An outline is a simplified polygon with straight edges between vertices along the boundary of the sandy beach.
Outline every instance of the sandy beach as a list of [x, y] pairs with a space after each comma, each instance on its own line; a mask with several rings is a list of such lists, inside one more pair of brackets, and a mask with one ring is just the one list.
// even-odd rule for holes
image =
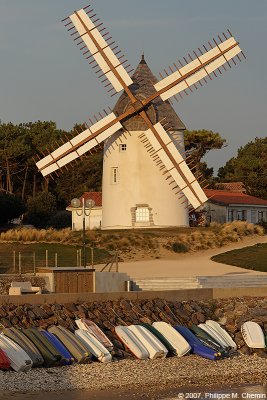
[[[41, 392], [86, 391], [97, 394], [106, 391], [123, 394], [125, 391], [140, 392], [144, 395], [156, 396], [167, 390], [189, 387], [195, 390], [200, 387], [223, 387], [254, 384], [265, 385], [267, 380], [266, 368], [267, 360], [254, 355], [250, 356], [239, 354], [230, 358], [218, 361], [210, 361], [191, 354], [182, 358], [172, 357], [166, 359], [146, 360], [124, 360], [107, 364], [103, 364], [95, 362], [87, 365], [76, 365], [72, 366], [46, 369], [42, 368], [32, 370], [27, 373], [0, 372], [0, 386], [2, 391], [31, 393], [40, 394]], [[53, 400], [53, 392], [49, 398]]]

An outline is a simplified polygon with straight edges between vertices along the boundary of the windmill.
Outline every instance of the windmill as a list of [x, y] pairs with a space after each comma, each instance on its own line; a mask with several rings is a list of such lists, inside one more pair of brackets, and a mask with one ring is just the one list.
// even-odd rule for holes
[[[73, 38], [108, 90], [113, 95], [122, 91], [127, 98], [127, 106], [116, 113], [111, 111], [104, 114], [99, 113], [100, 119], [94, 118], [98, 121], [83, 124], [82, 129], [56, 149], [37, 161], [36, 165], [43, 176], [56, 174], [87, 153], [104, 145], [103, 184], [103, 228], [126, 228], [150, 226], [168, 226], [187, 225], [188, 212], [198, 208], [208, 200], [197, 177], [193, 173], [183, 148], [183, 141], [180, 136], [180, 144], [174, 137], [172, 128], [166, 124], [164, 115], [152, 117], [156, 102], [169, 103], [173, 97], [178, 100], [177, 95], [181, 98], [183, 93], [187, 94], [197, 88], [197, 84], [202, 85], [227, 68], [236, 63], [235, 59], [241, 60], [242, 51], [229, 30], [211, 42], [194, 52], [194, 57], [189, 55], [165, 71], [166, 76], [161, 75], [161, 80], [153, 84], [153, 91], [146, 96], [138, 96], [133, 89], [134, 83], [130, 75], [129, 66], [116, 45], [91, 8], [87, 6], [64, 19], [65, 25]], [[134, 135], [127, 128], [127, 123], [137, 117], [142, 123], [142, 129]], [[131, 144], [127, 148], [126, 139]], [[145, 63], [144, 57], [141, 62]]]

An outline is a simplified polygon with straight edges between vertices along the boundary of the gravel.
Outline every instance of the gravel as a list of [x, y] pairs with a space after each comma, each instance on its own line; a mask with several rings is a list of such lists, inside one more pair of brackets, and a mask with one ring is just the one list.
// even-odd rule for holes
[[33, 369], [26, 373], [20, 373], [9, 371], [0, 371], [0, 386], [2, 391], [39, 391], [94, 390], [135, 388], [160, 389], [173, 386], [180, 387], [188, 385], [191, 387], [248, 384], [266, 384], [267, 378], [267, 360], [256, 355], [250, 356], [240, 354], [231, 358], [218, 361], [207, 360], [194, 355], [186, 356], [181, 358], [173, 357], [165, 359], [147, 360], [130, 360], [116, 361], [108, 364], [104, 364], [95, 362], [87, 365], [77, 365], [45, 369], [46, 368]]

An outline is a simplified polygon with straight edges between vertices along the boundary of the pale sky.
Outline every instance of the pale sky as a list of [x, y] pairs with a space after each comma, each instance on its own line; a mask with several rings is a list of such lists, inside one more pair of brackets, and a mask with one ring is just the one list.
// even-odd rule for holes
[[[229, 28], [240, 44], [246, 55], [247, 59], [219, 77], [174, 105], [175, 109], [188, 129], [209, 129], [219, 132], [228, 142], [228, 148], [208, 154], [207, 163], [216, 169], [224, 164], [228, 159], [236, 154], [237, 148], [258, 137], [267, 137], [266, 125], [267, 103], [267, 54], [266, 50], [267, 28], [267, 0], [130, 0], [95, 0], [91, 2], [96, 12], [126, 55], [131, 65], [135, 68], [143, 51], [148, 64], [156, 76], [166, 67], [199, 47]], [[105, 107], [114, 105], [116, 98], [110, 98], [103, 87], [60, 21], [66, 16], [88, 4], [80, 0], [0, 0], [0, 52], [1, 56], [0, 95], [0, 119], [4, 122], [11, 122], [15, 123], [40, 120], [54, 120], [60, 128], [70, 130], [76, 122], [82, 122]]]

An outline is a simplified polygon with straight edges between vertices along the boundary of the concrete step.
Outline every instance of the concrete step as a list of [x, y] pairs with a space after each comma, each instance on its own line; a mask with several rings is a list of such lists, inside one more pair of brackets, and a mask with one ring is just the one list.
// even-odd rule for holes
[[209, 276], [187, 277], [169, 277], [133, 279], [133, 290], [155, 291], [168, 290], [197, 289], [195, 288], [216, 288], [239, 287], [260, 287], [267, 286], [267, 275], [253, 275], [235, 274], [237, 275], [219, 276]]
[[267, 286], [267, 275], [247, 275], [239, 274], [241, 275], [221, 276], [205, 276], [198, 277], [199, 283], [202, 288], [212, 288], [216, 287], [218, 288], [233, 287], [258, 287]]
[[171, 277], [166, 278], [162, 277], [163, 278], [149, 278], [137, 279], [134, 281], [137, 286], [138, 284], [139, 290], [148, 291], [174, 290], [189, 289], [194, 289], [200, 287], [199, 284], [198, 279], [194, 277], [183, 277], [179, 278], [175, 277]]

